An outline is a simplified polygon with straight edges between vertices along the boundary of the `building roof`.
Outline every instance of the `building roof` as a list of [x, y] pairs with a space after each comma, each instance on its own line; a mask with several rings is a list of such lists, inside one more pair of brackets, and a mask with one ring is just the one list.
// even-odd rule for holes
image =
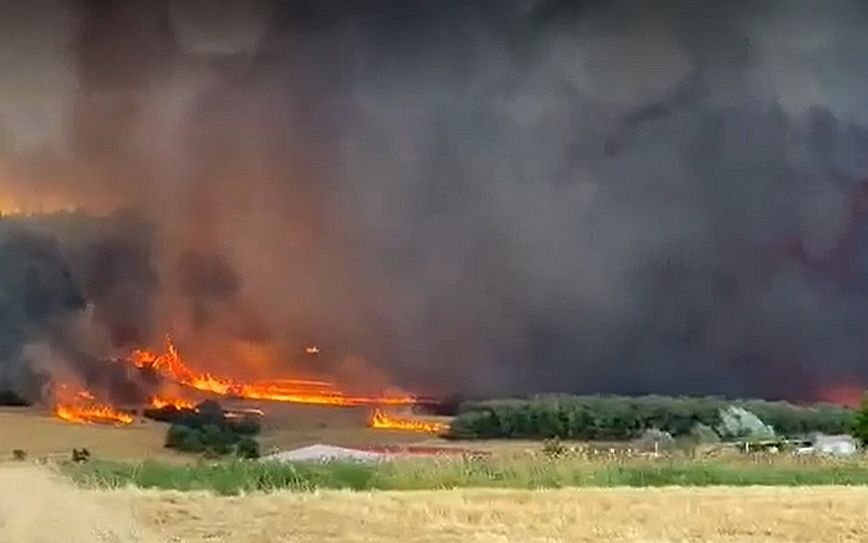
[[346, 448], [322, 444], [316, 444], [288, 451], [283, 451], [262, 457], [262, 461], [293, 462], [320, 462], [334, 460], [371, 461], [383, 460], [387, 455], [383, 453]]
[[818, 434], [814, 439], [815, 444], [822, 444], [845, 443], [855, 443], [856, 439], [852, 436], [847, 434], [835, 435], [828, 435]]

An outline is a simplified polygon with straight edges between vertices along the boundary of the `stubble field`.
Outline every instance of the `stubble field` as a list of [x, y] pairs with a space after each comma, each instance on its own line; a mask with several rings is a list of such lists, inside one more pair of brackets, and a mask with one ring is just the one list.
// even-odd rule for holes
[[540, 542], [625, 541], [658, 542], [710, 541], [731, 542], [848, 542], [865, 541], [868, 531], [868, 488], [828, 487], [795, 488], [765, 487], [567, 489], [541, 491], [476, 489], [406, 492], [364, 492], [332, 491], [220, 497], [211, 494], [137, 490], [83, 490], [45, 468], [0, 465], [0, 543], [81, 543], [104, 542], [131, 543], [231, 541], [241, 543], [312, 542]]

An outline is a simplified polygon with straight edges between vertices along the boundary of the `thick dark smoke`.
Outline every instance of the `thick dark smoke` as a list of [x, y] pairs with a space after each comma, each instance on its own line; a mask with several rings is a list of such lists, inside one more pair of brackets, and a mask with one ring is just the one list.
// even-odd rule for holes
[[[863, 1], [658, 2], [530, 0], [508, 2], [189, 0], [72, 2], [0, 2], [0, 206], [47, 210], [76, 205], [99, 215], [123, 205], [142, 218], [89, 228], [83, 239], [6, 237], [0, 268], [14, 267], [25, 282], [33, 260], [39, 275], [40, 320], [31, 320], [26, 299], [3, 299], [17, 309], [3, 314], [3, 379], [14, 380], [28, 344], [52, 337], [41, 325], [90, 313], [99, 337], [83, 353], [157, 342], [169, 330], [202, 361], [269, 372], [311, 371], [339, 374], [350, 359], [384, 370], [399, 385], [429, 393], [499, 394], [537, 391], [707, 393], [809, 398], [828, 385], [868, 381], [865, 359], [868, 318], [868, 75], [864, 68], [868, 11]], [[299, 355], [311, 341], [324, 349], [315, 366]]]
[[39, 235], [13, 231], [5, 232], [0, 247], [0, 320], [0, 358], [7, 362], [0, 366], [0, 389], [34, 393], [30, 388], [39, 381], [33, 378], [36, 374], [34, 369], [24, 363], [24, 354], [22, 350], [28, 341], [46, 340], [57, 332], [57, 324], [84, 306], [84, 300], [71, 279], [70, 271], [66, 266], [57, 244], [52, 239]]
[[44, 398], [51, 375], [108, 392], [119, 387], [107, 384], [112, 378], [105, 362], [119, 348], [132, 348], [151, 336], [154, 318], [151, 299], [155, 296], [158, 282], [148, 254], [152, 242], [150, 229], [127, 211], [99, 220], [76, 214], [7, 218], [0, 220], [0, 358], [0, 390], [17, 392], [31, 401]]

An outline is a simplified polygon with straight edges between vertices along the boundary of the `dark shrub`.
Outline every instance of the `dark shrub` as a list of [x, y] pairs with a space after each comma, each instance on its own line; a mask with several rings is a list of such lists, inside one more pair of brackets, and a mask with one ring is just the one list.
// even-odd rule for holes
[[198, 404], [195, 411], [201, 422], [201, 427], [210, 424], [217, 425], [221, 425], [226, 421], [224, 411], [218, 402], [211, 400], [207, 400]]
[[167, 433], [165, 447], [187, 452], [204, 453], [209, 456], [221, 456], [231, 453], [242, 440], [249, 442], [244, 447], [249, 455], [254, 449], [258, 455], [258, 446], [251, 436], [258, 434], [261, 430], [259, 421], [252, 417], [244, 417], [240, 419], [227, 418], [225, 412], [218, 403], [210, 400], [201, 403], [194, 409], [176, 409], [171, 406], [151, 411], [155, 420], [170, 420], [172, 424]]
[[225, 451], [223, 454], [229, 453], [229, 448], [239, 441], [241, 436], [230, 429], [230, 427], [223, 425], [208, 424], [201, 429], [204, 444], [209, 447], [218, 448]]
[[72, 461], [76, 463], [83, 463], [89, 461], [91, 454], [87, 448], [83, 448], [81, 449], [73, 449], [72, 454]]
[[173, 424], [168, 430], [165, 443], [165, 447], [170, 448], [180, 448], [182, 444], [190, 433], [194, 432], [194, 430], [187, 426], [177, 424]]
[[191, 452], [195, 453], [204, 452], [207, 450], [207, 446], [205, 445], [202, 432], [198, 430], [191, 429], [188, 433], [185, 434], [176, 449], [186, 452]]
[[246, 436], [240, 439], [236, 447], [236, 453], [240, 458], [251, 459], [255, 459], [260, 457], [260, 447], [258, 441]]
[[195, 411], [191, 409], [179, 409], [173, 405], [168, 405], [158, 408], [151, 408], [143, 410], [143, 416], [156, 421], [173, 424], [178, 422], [183, 419], [188, 421], [191, 416], [195, 416]]
[[197, 453], [206, 451], [206, 446], [203, 431], [182, 425], [174, 424], [168, 429], [165, 447], [175, 449], [180, 451]]
[[261, 430], [260, 422], [254, 416], [245, 416], [237, 420], [228, 420], [227, 423], [228, 427], [235, 433], [247, 436], [251, 436], [259, 434]]

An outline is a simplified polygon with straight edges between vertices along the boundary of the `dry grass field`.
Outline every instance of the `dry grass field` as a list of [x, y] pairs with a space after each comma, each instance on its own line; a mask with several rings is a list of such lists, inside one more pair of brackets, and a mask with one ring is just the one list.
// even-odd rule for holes
[[[749, 542], [868, 541], [868, 487], [811, 487], [597, 488], [538, 490], [482, 489], [356, 492], [340, 491], [292, 492], [226, 497], [200, 492], [176, 492], [134, 489], [112, 490], [85, 490], [47, 468], [18, 463], [0, 464], [0, 543], [43, 543], [284, 542], [544, 542], [621, 541], [654, 542]], [[145, 458], [175, 461], [191, 457], [177, 456], [163, 448], [166, 425], [146, 421], [122, 428], [70, 425], [37, 410], [0, 409], [0, 460], [16, 448], [26, 449], [31, 457], [67, 456], [72, 447], [87, 447], [99, 458], [136, 461]], [[317, 442], [357, 445], [408, 442], [443, 445], [443, 441], [412, 434], [365, 429], [365, 410], [283, 406], [269, 411], [262, 438], [265, 446], [288, 447]], [[473, 442], [474, 448], [510, 453], [539, 448], [538, 443]]]
[[[98, 458], [132, 461], [146, 459], [177, 461], [189, 460], [190, 456], [177, 454], [164, 448], [167, 425], [141, 418], [131, 425], [120, 427], [72, 424], [58, 420], [48, 411], [35, 408], [0, 408], [0, 460], [10, 457], [12, 449], [24, 449], [31, 458], [46, 457], [68, 457], [72, 448], [87, 448]], [[265, 431], [260, 437], [263, 449], [296, 447], [317, 443], [326, 443], [348, 446], [378, 445], [421, 441], [427, 439], [425, 435], [394, 431], [373, 430], [366, 427], [368, 409], [341, 409], [305, 406], [269, 404], [267, 417], [263, 422]], [[248, 408], [250, 403], [240, 404]]]
[[131, 490], [97, 491], [80, 489], [43, 468], [0, 465], [0, 543], [81, 543], [234, 542], [238, 543], [319, 542], [531, 542], [635, 541], [647, 543], [701, 541], [740, 542], [860, 542], [868, 539], [868, 488], [824, 487], [802, 488], [737, 488], [588, 489], [536, 491], [478, 490], [403, 492], [355, 492], [283, 493], [227, 498], [208, 494]]
[[54, 418], [50, 412], [35, 409], [3, 408], [0, 412], [0, 458], [9, 458], [13, 449], [23, 449], [32, 457], [68, 457], [72, 448], [86, 447], [98, 456], [123, 460], [132, 460], [144, 458], [156, 458], [167, 459], [172, 456], [163, 446], [166, 430], [165, 425], [146, 421], [125, 427], [114, 427], [70, 424]]

